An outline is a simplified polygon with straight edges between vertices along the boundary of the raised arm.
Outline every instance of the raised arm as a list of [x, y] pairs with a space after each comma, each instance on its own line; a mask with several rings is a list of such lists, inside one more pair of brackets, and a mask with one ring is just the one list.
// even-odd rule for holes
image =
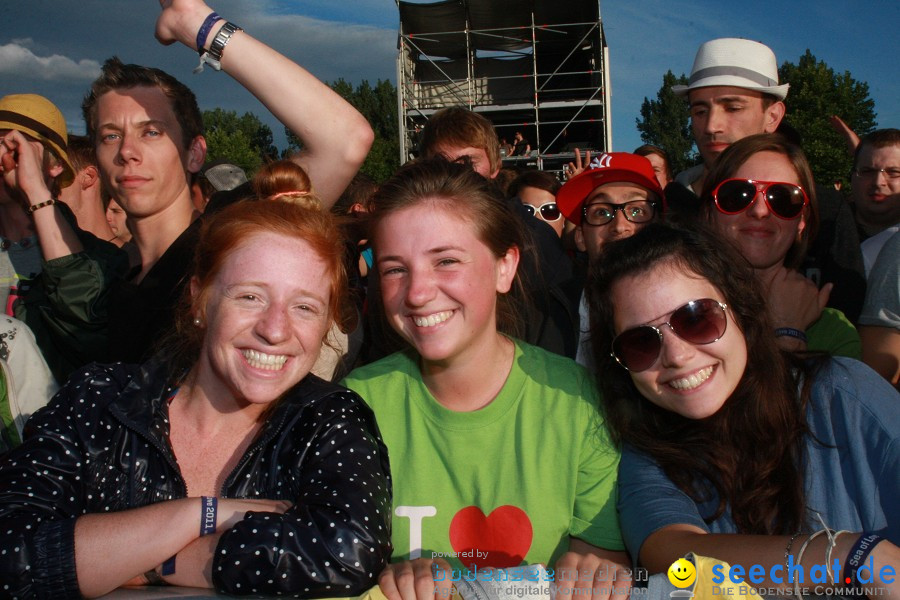
[[[29, 139], [19, 131], [14, 130], [7, 133], [0, 144], [0, 170], [7, 184], [22, 191], [26, 197], [40, 242], [44, 260], [49, 260], [80, 252], [83, 247], [74, 231], [59, 211], [52, 206], [54, 200], [46, 182], [44, 170], [44, 156], [46, 151], [40, 142]], [[49, 175], [54, 177], [62, 173], [62, 165], [51, 167]]]
[[[358, 170], [367, 155], [375, 135], [365, 118], [340, 96], [302, 67], [256, 39], [249, 32], [237, 32], [231, 38], [222, 54], [221, 68], [257, 97], [271, 113], [296, 134], [303, 144], [303, 150], [293, 158], [309, 173], [314, 188], [327, 208], [333, 205]], [[161, 0], [162, 12], [157, 22], [156, 36], [164, 45], [179, 41], [195, 51], [198, 32], [212, 9], [201, 0]], [[226, 21], [221, 19], [212, 26], [204, 47], [208, 49]]]

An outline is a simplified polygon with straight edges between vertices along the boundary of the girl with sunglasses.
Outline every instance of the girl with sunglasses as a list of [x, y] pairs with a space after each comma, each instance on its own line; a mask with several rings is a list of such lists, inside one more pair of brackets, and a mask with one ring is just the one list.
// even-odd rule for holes
[[[371, 230], [385, 315], [392, 328], [407, 342], [407, 349], [351, 373], [344, 383], [364, 397], [374, 410], [389, 452], [393, 482], [393, 562], [378, 580], [391, 600], [430, 599], [450, 593], [451, 569], [519, 566], [535, 563], [599, 573], [596, 579], [557, 581], [563, 587], [581, 586], [599, 600], [608, 597], [617, 564], [626, 563], [615, 511], [615, 479], [618, 456], [605, 435], [597, 407], [597, 391], [588, 373], [574, 362], [513, 338], [524, 292], [517, 269], [526, 245], [523, 223], [497, 195], [492, 184], [467, 166], [432, 159], [406, 164], [375, 196]], [[627, 594], [628, 585], [618, 582], [621, 595]]]
[[[802, 359], [777, 347], [757, 277], [742, 262], [735, 249], [721, 243], [713, 233], [653, 223], [631, 237], [609, 246], [591, 281], [590, 294], [593, 340], [606, 419], [615, 441], [624, 445], [619, 475], [619, 511], [626, 544], [632, 556], [652, 572], [665, 571], [673, 561], [691, 551], [742, 566], [762, 565], [765, 580], [752, 582], [791, 590], [783, 571], [785, 563], [804, 565], [807, 587], [813, 565], [829, 564], [828, 584], [855, 578], [846, 558], [869, 550], [877, 574], [882, 566], [900, 564], [900, 437], [899, 394], [863, 364], [847, 358]], [[839, 560], [840, 572], [834, 572], [834, 559]]]
[[830, 354], [860, 358], [861, 348], [858, 332], [840, 311], [825, 306], [833, 285], [827, 283], [820, 291], [814, 283], [796, 271], [805, 256], [809, 240], [815, 235], [818, 224], [818, 209], [811, 170], [801, 150], [778, 134], [760, 134], [745, 138], [731, 145], [719, 156], [704, 182], [702, 209], [707, 221], [740, 252], [753, 268], [768, 297], [768, 307], [775, 327], [774, 334], [784, 349], [822, 351]]
[[510, 185], [508, 191], [508, 196], [518, 198], [529, 215], [545, 222], [552, 227], [557, 236], [562, 237], [566, 225], [556, 201], [556, 194], [562, 185], [554, 174], [542, 171], [531, 170], [523, 173], [514, 179]]

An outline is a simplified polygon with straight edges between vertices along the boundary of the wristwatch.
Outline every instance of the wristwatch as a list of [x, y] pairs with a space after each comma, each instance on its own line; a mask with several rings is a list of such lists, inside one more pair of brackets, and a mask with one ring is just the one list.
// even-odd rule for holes
[[209, 51], [201, 55], [198, 70], [202, 70], [203, 64], [208, 64], [215, 70], [220, 71], [222, 54], [226, 45], [235, 32], [243, 31], [243, 29], [231, 22], [226, 22], [217, 33], [210, 46]]

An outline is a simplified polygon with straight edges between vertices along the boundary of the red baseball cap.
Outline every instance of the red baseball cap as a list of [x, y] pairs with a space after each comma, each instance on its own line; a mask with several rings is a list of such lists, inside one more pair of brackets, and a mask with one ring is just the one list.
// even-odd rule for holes
[[608, 152], [600, 155], [590, 162], [592, 166], [564, 184], [556, 194], [557, 205], [565, 218], [575, 224], [580, 225], [582, 217], [582, 205], [590, 193], [598, 187], [605, 184], [622, 182], [635, 184], [657, 195], [660, 201], [664, 203], [664, 193], [656, 177], [651, 164], [646, 157], [624, 152]]

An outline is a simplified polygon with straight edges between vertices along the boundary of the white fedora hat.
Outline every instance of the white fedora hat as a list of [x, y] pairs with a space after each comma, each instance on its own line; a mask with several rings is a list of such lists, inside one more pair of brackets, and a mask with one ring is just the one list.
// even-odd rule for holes
[[676, 85], [671, 88], [676, 95], [683, 96], [693, 89], [714, 86], [733, 86], [770, 94], [782, 101], [787, 96], [789, 84], [779, 85], [776, 58], [772, 50], [764, 44], [750, 40], [735, 38], [721, 38], [708, 41], [701, 45], [695, 57], [688, 85]]

